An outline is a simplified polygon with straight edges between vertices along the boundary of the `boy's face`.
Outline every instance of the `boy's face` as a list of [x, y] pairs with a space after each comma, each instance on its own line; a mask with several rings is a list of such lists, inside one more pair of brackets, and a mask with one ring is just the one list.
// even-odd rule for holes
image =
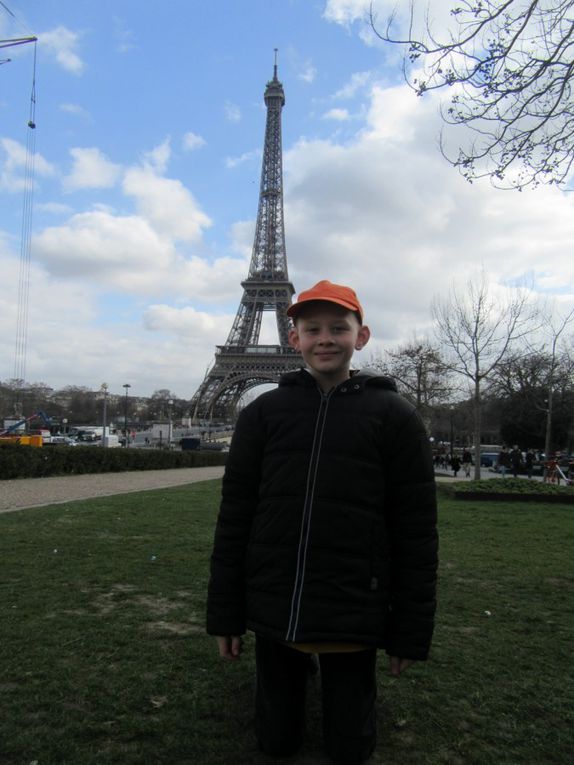
[[349, 378], [350, 363], [354, 351], [362, 348], [369, 341], [370, 331], [365, 325], [361, 325], [354, 313], [334, 303], [323, 301], [315, 301], [302, 308], [295, 321], [295, 328], [290, 332], [289, 341], [292, 347], [302, 354], [304, 360], [322, 388], [328, 390]]

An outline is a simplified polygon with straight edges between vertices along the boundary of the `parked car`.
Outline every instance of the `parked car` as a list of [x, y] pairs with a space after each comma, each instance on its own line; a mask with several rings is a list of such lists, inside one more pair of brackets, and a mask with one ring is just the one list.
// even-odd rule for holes
[[498, 453], [490, 452], [483, 452], [480, 457], [481, 461], [480, 463], [482, 467], [486, 467], [495, 468], [497, 464], [498, 457]]
[[55, 445], [78, 446], [77, 442], [73, 439], [67, 436], [56, 435], [51, 437], [49, 441], [45, 442], [44, 446], [45, 445]]

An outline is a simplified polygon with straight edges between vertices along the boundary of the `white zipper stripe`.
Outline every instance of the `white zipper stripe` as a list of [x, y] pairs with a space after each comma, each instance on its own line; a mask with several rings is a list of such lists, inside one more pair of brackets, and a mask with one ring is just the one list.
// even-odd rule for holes
[[314, 493], [322, 441], [326, 420], [327, 411], [332, 389], [326, 396], [320, 391], [321, 403], [317, 419], [312, 447], [302, 519], [300, 539], [297, 557], [297, 566], [291, 606], [290, 618], [286, 637], [287, 641], [294, 641], [298, 624], [304, 580], [306, 560], [307, 555]]
[[301, 527], [300, 538], [297, 555], [297, 565], [295, 575], [295, 580], [291, 604], [290, 618], [287, 631], [286, 640], [289, 640], [289, 636], [294, 617], [296, 598], [301, 566], [302, 562], [301, 557], [303, 546], [303, 540], [305, 528], [305, 520], [307, 512], [308, 498], [309, 497], [313, 459], [319, 429], [319, 425], [321, 417], [321, 412], [323, 405], [323, 394], [318, 391], [321, 398], [319, 411], [316, 422], [312, 446], [305, 496], [304, 500]]
[[[325, 416], [324, 416], [321, 431], [319, 442], [319, 448], [316, 460], [310, 499], [309, 504], [309, 509], [307, 519], [307, 525], [303, 561], [301, 572], [299, 591], [297, 599], [296, 616], [296, 620], [293, 626], [293, 641], [295, 638], [295, 633], [298, 625], [300, 610], [300, 605], [302, 596], [304, 581], [306, 566], [306, 561], [308, 549], [308, 544], [310, 531], [310, 527], [312, 504], [314, 493], [316, 477], [318, 471], [320, 446], [322, 442], [322, 438], [325, 425]], [[325, 409], [324, 415], [326, 414], [326, 407]]]

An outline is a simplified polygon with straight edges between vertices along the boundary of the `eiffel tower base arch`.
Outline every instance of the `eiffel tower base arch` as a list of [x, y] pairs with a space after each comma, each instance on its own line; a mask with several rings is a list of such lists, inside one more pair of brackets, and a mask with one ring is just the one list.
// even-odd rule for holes
[[272, 346], [258, 345], [241, 348], [218, 345], [214, 365], [208, 372], [204, 381], [192, 399], [191, 404], [192, 419], [235, 419], [237, 406], [241, 398], [247, 391], [260, 385], [278, 383], [282, 374], [302, 368], [302, 357], [292, 349], [281, 346]]

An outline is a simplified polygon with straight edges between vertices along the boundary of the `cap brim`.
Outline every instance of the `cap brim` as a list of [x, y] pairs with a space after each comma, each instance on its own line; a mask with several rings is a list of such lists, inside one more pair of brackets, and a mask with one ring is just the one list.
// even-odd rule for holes
[[303, 308], [310, 303], [321, 302], [334, 303], [358, 315], [362, 322], [362, 311], [355, 306], [339, 299], [323, 297], [313, 297], [293, 304], [288, 308], [286, 312], [289, 317], [294, 318], [300, 311]]

